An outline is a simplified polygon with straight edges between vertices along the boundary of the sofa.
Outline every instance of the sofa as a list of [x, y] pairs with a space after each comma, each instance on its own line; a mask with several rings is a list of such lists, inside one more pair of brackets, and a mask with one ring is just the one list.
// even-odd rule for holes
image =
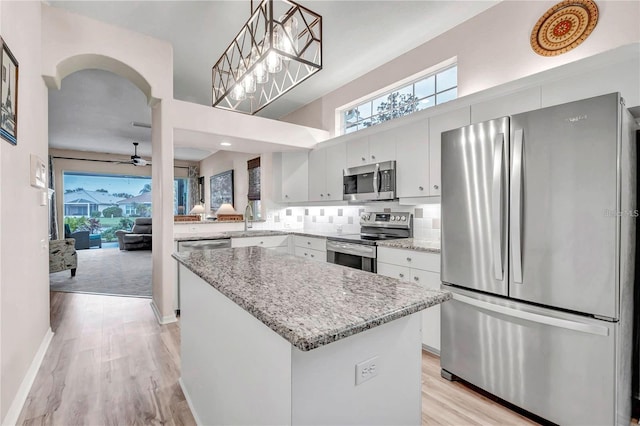
[[76, 241], [72, 238], [68, 238], [66, 239], [49, 241], [49, 272], [52, 273], [67, 270], [71, 270], [71, 277], [76, 276], [77, 264], [77, 255], [75, 247]]
[[118, 230], [116, 233], [120, 250], [142, 250], [146, 249], [151, 250], [152, 244], [152, 218], [136, 218], [131, 231]]

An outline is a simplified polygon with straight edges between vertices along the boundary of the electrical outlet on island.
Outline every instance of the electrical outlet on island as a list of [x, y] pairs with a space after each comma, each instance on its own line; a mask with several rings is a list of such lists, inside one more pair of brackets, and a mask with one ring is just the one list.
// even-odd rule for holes
[[356, 372], [356, 377], [355, 384], [359, 385], [377, 376], [379, 372], [379, 367], [378, 356], [374, 357], [360, 363], [356, 364], [355, 368]]

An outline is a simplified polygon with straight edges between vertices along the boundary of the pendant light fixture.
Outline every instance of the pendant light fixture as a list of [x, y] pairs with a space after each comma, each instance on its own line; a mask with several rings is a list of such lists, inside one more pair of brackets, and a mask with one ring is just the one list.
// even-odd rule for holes
[[212, 69], [212, 82], [213, 106], [249, 114], [254, 114], [279, 97], [318, 71], [322, 69], [322, 17], [297, 3], [287, 0], [262, 0], [255, 9], [251, 0], [251, 16]]

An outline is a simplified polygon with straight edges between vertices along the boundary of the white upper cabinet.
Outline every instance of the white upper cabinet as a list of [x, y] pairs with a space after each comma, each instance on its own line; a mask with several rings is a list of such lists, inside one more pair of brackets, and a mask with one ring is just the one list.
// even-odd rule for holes
[[324, 201], [326, 193], [326, 149], [315, 149], [309, 152], [309, 168], [308, 191], [308, 197], [309, 201]]
[[477, 103], [471, 106], [471, 123], [477, 123], [497, 118], [529, 111], [537, 109], [541, 107], [541, 91], [540, 87], [534, 87], [528, 89], [522, 90], [482, 102]]
[[405, 125], [395, 129], [396, 151], [396, 162], [397, 195], [399, 198], [410, 197], [420, 197], [429, 195], [429, 181], [430, 177], [429, 152], [429, 122], [427, 118], [422, 120]]
[[352, 140], [346, 142], [347, 150], [347, 167], [353, 167], [381, 162], [395, 160], [396, 148], [395, 149], [394, 129], [390, 129]]
[[326, 199], [333, 201], [343, 200], [343, 172], [346, 167], [346, 143], [341, 143], [336, 145], [330, 146], [324, 149], [326, 152], [326, 167], [325, 171], [326, 175]]
[[340, 143], [335, 145], [323, 148], [312, 150], [309, 154], [309, 174], [308, 197], [309, 201], [333, 201], [342, 200], [343, 194], [343, 170], [346, 165], [346, 143]]
[[292, 152], [286, 152], [282, 153], [282, 200], [286, 202], [303, 202], [308, 201], [308, 184], [309, 170], [308, 151], [294, 151]]
[[396, 143], [398, 131], [398, 128], [395, 128], [387, 130], [369, 135], [369, 156], [368, 163], [375, 163], [387, 161], [396, 160]]
[[441, 196], [441, 132], [454, 129], [470, 124], [470, 106], [462, 108], [429, 118], [429, 163], [430, 169], [429, 196]]
[[371, 163], [369, 160], [369, 140], [368, 136], [364, 136], [359, 138], [350, 140], [346, 142], [347, 163], [347, 167], [354, 167]]

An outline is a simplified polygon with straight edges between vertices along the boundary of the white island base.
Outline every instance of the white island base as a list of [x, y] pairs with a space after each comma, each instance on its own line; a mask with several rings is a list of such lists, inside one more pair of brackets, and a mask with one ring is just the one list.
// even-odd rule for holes
[[[181, 284], [181, 385], [198, 425], [218, 425], [249, 424], [257, 425], [316, 424], [320, 425], [343, 424], [367, 424], [419, 425], [421, 421], [421, 316], [419, 312], [306, 352], [300, 350], [186, 268], [180, 264]], [[377, 356], [376, 366], [377, 376], [356, 386], [356, 365]]]

